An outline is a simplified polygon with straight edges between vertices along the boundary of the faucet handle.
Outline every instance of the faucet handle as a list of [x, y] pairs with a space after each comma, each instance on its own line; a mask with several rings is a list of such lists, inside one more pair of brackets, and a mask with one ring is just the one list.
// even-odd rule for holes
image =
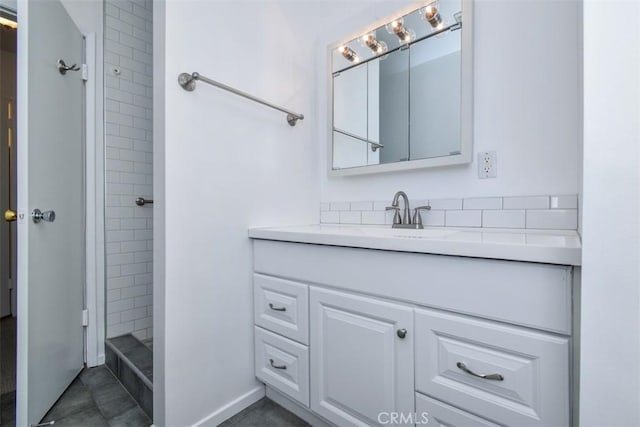
[[398, 206], [388, 206], [384, 208], [386, 209], [384, 210], [395, 210], [395, 212], [393, 220], [393, 224], [401, 224], [402, 222], [401, 218], [399, 213], [400, 209]]
[[420, 210], [431, 210], [431, 206], [429, 205], [425, 205], [427, 206], [420, 206], [415, 208], [414, 210], [413, 223], [417, 225], [422, 225], [422, 220], [420, 212]]

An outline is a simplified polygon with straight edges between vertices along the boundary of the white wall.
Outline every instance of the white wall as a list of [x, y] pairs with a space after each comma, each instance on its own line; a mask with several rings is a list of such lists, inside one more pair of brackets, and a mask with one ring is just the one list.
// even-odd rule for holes
[[[474, 163], [469, 165], [365, 176], [329, 178], [326, 173], [326, 152], [322, 151], [323, 172], [321, 176], [323, 201], [377, 200], [390, 199], [397, 190], [406, 190], [412, 199], [484, 196], [502, 196], [548, 194], [578, 194], [579, 106], [579, 3], [575, 1], [553, 0], [479, 0], [475, 2], [474, 67]], [[326, 43], [338, 40], [375, 18], [380, 8], [368, 7], [352, 18], [344, 18], [344, 25], [330, 25], [321, 34]], [[498, 178], [481, 180], [477, 178], [476, 152], [495, 149], [498, 155]], [[320, 73], [317, 97], [318, 112], [324, 122], [326, 115], [326, 81]], [[320, 52], [318, 70], [326, 70], [326, 53]], [[323, 126], [318, 132], [319, 144], [325, 144], [326, 134]], [[407, 2], [396, 2], [395, 10]]]
[[[640, 426], [640, 270], [640, 50], [640, 3], [622, 1], [608, 2], [604, 9], [601, 1], [589, 0], [584, 3], [584, 138], [582, 294], [580, 416], [580, 426]], [[602, 31], [615, 26], [616, 31]]]
[[[155, 2], [154, 7], [154, 129], [155, 255], [154, 278], [155, 379], [154, 422], [159, 425], [215, 424], [230, 414], [263, 392], [253, 375], [251, 245], [247, 235], [247, 227], [318, 222], [319, 200], [384, 200], [402, 187], [412, 196], [445, 197], [483, 195], [575, 194], [578, 190], [578, 59], [578, 6], [572, 2], [477, 2], [475, 151], [490, 148], [499, 151], [499, 179], [477, 181], [475, 165], [385, 175], [328, 179], [326, 175], [326, 46], [377, 19], [385, 17], [409, 2], [263, 1]], [[179, 73], [194, 71], [304, 113], [306, 119], [291, 129], [281, 114], [198, 82], [196, 92], [186, 93], [175, 83]]]
[[[318, 72], [308, 34], [303, 31], [321, 5], [312, 10], [296, 3], [215, 1], [155, 3], [156, 71], [164, 67], [165, 77], [160, 81], [156, 76], [154, 179], [156, 216], [154, 235], [156, 254], [154, 274], [156, 335], [164, 337], [154, 345], [155, 370], [154, 383], [154, 422], [158, 425], [191, 425], [202, 420], [211, 425], [233, 414], [224, 407], [245, 395], [244, 404], [263, 395], [263, 387], [255, 380], [253, 371], [252, 252], [246, 229], [256, 226], [318, 222], [319, 168], [317, 143], [311, 138], [317, 130], [314, 111], [314, 79]], [[285, 115], [202, 83], [191, 93], [183, 91], [176, 82], [179, 73], [195, 71], [305, 114], [305, 119], [292, 128], [286, 123]]]
[[[105, 162], [106, 198], [107, 306], [107, 338], [130, 333], [140, 339], [152, 338], [153, 333], [152, 327], [153, 255], [153, 205], [139, 207], [134, 203], [137, 197], [153, 198], [152, 75], [152, 0], [107, 0], [105, 6], [106, 13], [105, 54], [105, 82], [106, 158]], [[120, 74], [113, 73], [115, 68], [120, 69]]]

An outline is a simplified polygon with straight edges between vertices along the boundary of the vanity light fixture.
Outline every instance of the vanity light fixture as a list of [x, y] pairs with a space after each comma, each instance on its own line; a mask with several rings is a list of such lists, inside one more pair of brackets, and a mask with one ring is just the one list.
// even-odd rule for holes
[[374, 33], [368, 33], [363, 35], [360, 40], [363, 46], [367, 47], [372, 50], [376, 54], [380, 54], [384, 53], [388, 50], [388, 46], [384, 41], [380, 41], [375, 38]]
[[421, 16], [430, 24], [433, 30], [439, 30], [444, 27], [444, 23], [442, 18], [439, 12], [438, 5], [439, 7], [437, 0], [428, 4], [423, 8], [421, 12]]
[[412, 41], [415, 37], [415, 32], [412, 30], [405, 27], [403, 19], [399, 18], [391, 22], [386, 25], [387, 31], [391, 34], [395, 34], [399, 39], [400, 43], [408, 43]]
[[357, 54], [354, 50], [345, 45], [338, 47], [338, 50], [344, 58], [353, 63], [356, 63], [360, 61], [360, 59]]
[[7, 26], [13, 29], [17, 29], [18, 25], [15, 21], [10, 19], [3, 16], [0, 16], [0, 25]]

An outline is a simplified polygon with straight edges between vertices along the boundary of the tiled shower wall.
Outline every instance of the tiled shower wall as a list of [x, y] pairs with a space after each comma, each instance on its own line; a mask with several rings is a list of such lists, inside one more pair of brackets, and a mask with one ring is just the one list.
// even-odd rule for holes
[[152, 181], [152, 0], [105, 0], [105, 56], [106, 184], [107, 319], [107, 338], [130, 333], [141, 339], [150, 338], [152, 334], [152, 225], [153, 205], [139, 207], [134, 203], [137, 197], [153, 198]]
[[[578, 195], [563, 195], [553, 196], [545, 195], [543, 196], [499, 197], [410, 200], [410, 208], [427, 205], [431, 206], [431, 211], [422, 211], [423, 224], [427, 226], [537, 229], [576, 230], [578, 221]], [[393, 211], [386, 211], [384, 207], [391, 206], [391, 197], [385, 201], [329, 202], [321, 203], [321, 223], [330, 224], [360, 224], [379, 225], [392, 224]], [[399, 206], [403, 208], [402, 201]]]

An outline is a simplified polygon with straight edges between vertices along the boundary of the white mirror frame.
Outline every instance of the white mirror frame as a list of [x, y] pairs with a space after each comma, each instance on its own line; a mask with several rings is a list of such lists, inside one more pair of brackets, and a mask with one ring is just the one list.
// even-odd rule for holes
[[327, 87], [328, 113], [327, 118], [328, 140], [327, 167], [329, 176], [348, 176], [390, 172], [455, 165], [467, 164], [472, 162], [473, 137], [473, 25], [473, 0], [462, 0], [463, 24], [462, 28], [461, 49], [461, 145], [460, 154], [425, 159], [402, 161], [376, 165], [370, 165], [341, 169], [333, 169], [333, 71], [332, 67], [333, 51], [340, 46], [362, 35], [380, 27], [423, 6], [425, 1], [408, 6], [395, 13], [373, 23], [328, 46], [327, 51], [327, 69], [328, 83]]

